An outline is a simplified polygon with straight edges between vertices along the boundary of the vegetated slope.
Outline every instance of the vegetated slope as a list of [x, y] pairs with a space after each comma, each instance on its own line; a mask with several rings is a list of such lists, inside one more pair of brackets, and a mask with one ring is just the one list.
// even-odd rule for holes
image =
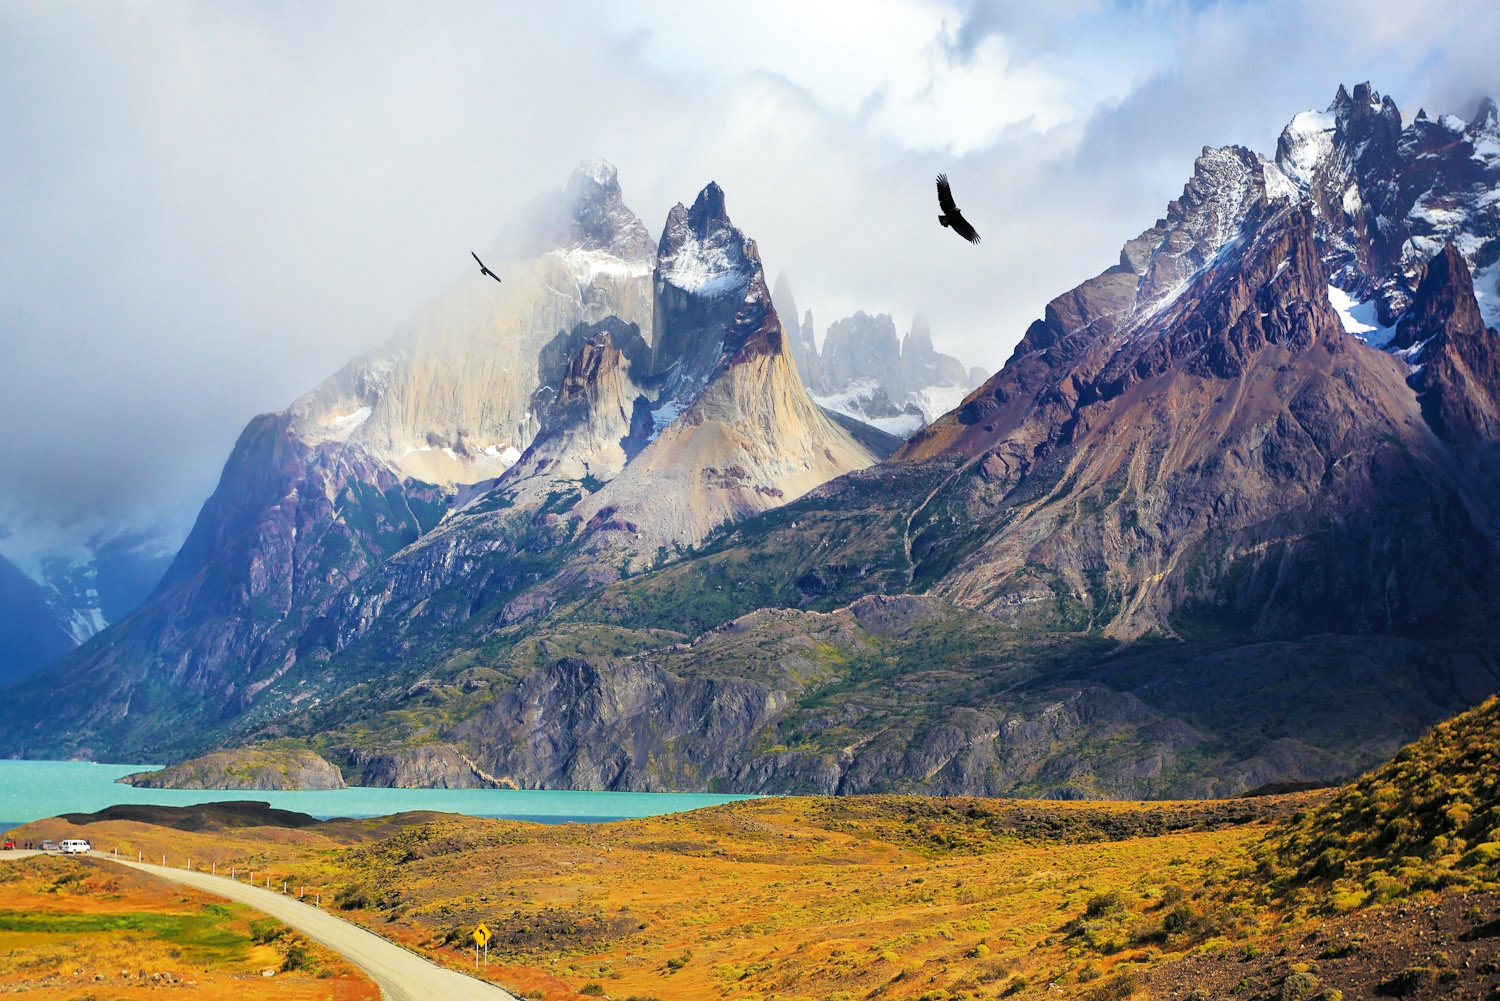
[[117, 781], [144, 788], [281, 790], [340, 789], [346, 786], [338, 768], [312, 752], [300, 747], [274, 744], [248, 745], [210, 754], [161, 769], [135, 773], [121, 777]]
[[1486, 996], [1500, 977], [1500, 883], [1489, 839], [1497, 820], [1494, 758], [1500, 739], [1500, 698], [1437, 727], [1370, 774], [1337, 790], [1194, 803], [1083, 803], [887, 796], [759, 798], [676, 815], [604, 824], [539, 825], [431, 814], [313, 823], [299, 816], [196, 806], [151, 817], [126, 809], [34, 822], [20, 833], [27, 838], [84, 836], [101, 845], [207, 859], [307, 886], [348, 917], [453, 966], [470, 960], [467, 932], [481, 920], [492, 930], [492, 975], [503, 985], [560, 1001], [582, 994], [649, 990], [664, 1000], [730, 991], [820, 994], [847, 991], [895, 998], [1071, 995], [1095, 1001], [1135, 996], [1231, 996], [1261, 999], [1397, 996]]
[[1492, 697], [1476, 708], [1440, 724], [1421, 739], [1401, 750], [1391, 762], [1341, 789], [1332, 800], [1306, 812], [1272, 843], [1266, 858], [1269, 879], [1265, 892], [1311, 910], [1338, 910], [1405, 897], [1425, 889], [1500, 889], [1500, 698]]

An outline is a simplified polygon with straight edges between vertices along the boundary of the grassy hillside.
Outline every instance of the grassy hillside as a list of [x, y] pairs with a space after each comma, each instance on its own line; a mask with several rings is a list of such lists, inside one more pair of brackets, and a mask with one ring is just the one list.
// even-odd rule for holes
[[1422, 738], [1402, 749], [1391, 762], [1344, 787], [1328, 802], [1301, 815], [1260, 852], [1257, 879], [1264, 881], [1262, 895], [1311, 910], [1344, 910], [1452, 887], [1468, 890], [1500, 890], [1500, 697], [1492, 697], [1475, 709], [1440, 724]]

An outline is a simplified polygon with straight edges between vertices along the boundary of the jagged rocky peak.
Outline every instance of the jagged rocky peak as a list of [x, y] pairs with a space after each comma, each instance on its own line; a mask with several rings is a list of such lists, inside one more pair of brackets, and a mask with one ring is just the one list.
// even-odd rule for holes
[[565, 230], [558, 238], [558, 248], [603, 252], [625, 260], [648, 259], [655, 254], [656, 246], [644, 224], [624, 203], [616, 168], [604, 159], [593, 159], [582, 162], [571, 176], [565, 189], [565, 198], [569, 208], [569, 217]]
[[[722, 189], [711, 181], [699, 194], [690, 209], [679, 203], [670, 210], [658, 248], [653, 284], [654, 291], [652, 365], [654, 372], [669, 374], [670, 385], [665, 395], [684, 404], [696, 395], [726, 361], [740, 350], [743, 339], [761, 326], [753, 317], [739, 315], [748, 307], [753, 313], [774, 312], [755, 244], [729, 221]], [[775, 334], [779, 350], [780, 331]]]
[[1434, 335], [1444, 332], [1473, 335], [1484, 326], [1479, 310], [1469, 269], [1458, 250], [1450, 242], [1426, 264], [1411, 307], [1399, 322], [1390, 345], [1392, 349], [1409, 353], [1420, 349]]
[[752, 270], [753, 243], [731, 224], [726, 211], [724, 191], [714, 182], [710, 182], [699, 194], [690, 209], [679, 203], [670, 210], [659, 246], [656, 270], [659, 283], [708, 299], [739, 296], [749, 282]]
[[897, 388], [902, 356], [900, 344], [892, 316], [884, 313], [873, 316], [858, 310], [854, 315], [834, 322], [826, 331], [821, 361], [829, 386], [843, 386], [861, 376], [871, 377], [894, 393]]
[[825, 409], [871, 425], [887, 434], [903, 439], [959, 404], [967, 392], [984, 381], [983, 371], [975, 379], [957, 358], [936, 351], [927, 320], [915, 316], [911, 329], [898, 340], [896, 325], [888, 314], [871, 315], [860, 311], [829, 326], [818, 362], [819, 379], [813, 397]]
[[823, 381], [811, 310], [807, 311], [803, 320], [799, 324], [799, 309], [788, 277], [784, 272], [778, 274], [772, 289], [772, 300], [787, 336], [789, 346], [798, 373], [803, 385], [811, 391], [817, 391]]
[[1390, 328], [1410, 304], [1427, 262], [1451, 241], [1472, 268], [1485, 268], [1495, 260], [1500, 227], [1500, 139], [1493, 102], [1484, 99], [1470, 120], [1446, 114], [1433, 119], [1422, 109], [1403, 130], [1396, 103], [1362, 83], [1350, 93], [1342, 86], [1325, 112], [1300, 112], [1281, 134], [1275, 162], [1291, 184], [1293, 197], [1309, 201], [1317, 224], [1320, 249], [1333, 285], [1356, 303], [1371, 303], [1380, 329]]
[[1133, 305], [1145, 305], [1173, 292], [1237, 234], [1247, 217], [1267, 205], [1267, 182], [1262, 161], [1252, 151], [1240, 146], [1204, 147], [1194, 164], [1194, 172], [1179, 198], [1169, 203], [1165, 217], [1123, 247], [1119, 267], [1138, 277], [1131, 299]]
[[1049, 302], [1043, 319], [1033, 323], [1016, 347], [1011, 360], [1077, 340], [1068, 350], [1073, 351], [1094, 340], [1107, 342], [1119, 336], [1133, 336], [1132, 330], [1171, 302], [1191, 278], [1234, 244], [1247, 220], [1264, 216], [1277, 189], [1289, 187], [1274, 169], [1244, 147], [1204, 148], [1180, 197], [1169, 204], [1165, 216], [1122, 247], [1118, 264]]
[[781, 505], [836, 476], [871, 464], [877, 457], [814, 404], [799, 379], [755, 244], [730, 223], [722, 189], [710, 182], [689, 209], [679, 204], [671, 210], [659, 245], [654, 284], [652, 382], [661, 389], [653, 404], [653, 426], [648, 445], [613, 479], [574, 508], [592, 547], [655, 555], [659, 547], [698, 544], [720, 525]]
[[1451, 243], [1429, 262], [1409, 309], [1399, 323], [1391, 346], [1413, 366], [1409, 382], [1418, 394], [1424, 418], [1439, 436], [1461, 447], [1483, 442], [1492, 450], [1500, 443], [1500, 336], [1483, 322], [1466, 261]]

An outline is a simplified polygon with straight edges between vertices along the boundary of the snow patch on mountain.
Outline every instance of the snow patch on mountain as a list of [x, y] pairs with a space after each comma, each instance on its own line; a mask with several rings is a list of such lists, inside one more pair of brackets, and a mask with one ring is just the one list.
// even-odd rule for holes
[[724, 245], [698, 239], [690, 235], [678, 251], [662, 260], [660, 267], [661, 280], [682, 290], [709, 298], [717, 298], [727, 295], [743, 296], [750, 281], [749, 271], [743, 267], [743, 262], [734, 262]]
[[[951, 408], [940, 410], [935, 414], [924, 408], [916, 414], [909, 408], [893, 415], [871, 416], [876, 399], [887, 399], [884, 388], [879, 381], [871, 377], [861, 377], [852, 380], [835, 392], [825, 395], [810, 394], [814, 402], [823, 408], [866, 423], [888, 433], [906, 439], [926, 425], [930, 420]], [[952, 387], [958, 391], [960, 401], [964, 391], [959, 387]]]
[[1475, 293], [1483, 322], [1487, 327], [1500, 328], [1500, 260], [1475, 272], [1473, 277]]
[[650, 410], [653, 427], [647, 441], [655, 441], [662, 431], [674, 422], [686, 408], [689, 403], [678, 399], [669, 399], [664, 401], [657, 408]]
[[1314, 173], [1320, 164], [1331, 157], [1336, 119], [1332, 110], [1320, 112], [1308, 110], [1295, 115], [1282, 134], [1285, 158], [1278, 158], [1283, 169], [1304, 186], [1311, 183]]
[[581, 248], [572, 248], [554, 251], [551, 256], [557, 256], [577, 278], [580, 284], [588, 285], [601, 276], [619, 279], [641, 278], [651, 274], [651, 263], [646, 259], [627, 260], [605, 251]]
[[1374, 346], [1383, 348], [1387, 346], [1395, 332], [1395, 327], [1383, 327], [1379, 322], [1376, 304], [1373, 299], [1358, 303], [1345, 291], [1335, 286], [1329, 285], [1328, 292], [1330, 303], [1338, 314], [1345, 332]]
[[503, 466], [507, 469], [519, 460], [521, 453], [514, 445], [506, 444], [492, 444], [483, 448], [483, 454], [491, 458], [499, 459]]
[[933, 385], [919, 389], [911, 394], [911, 399], [922, 411], [927, 423], [931, 423], [939, 417], [959, 407], [970, 391], [968, 387], [957, 385]]
[[1265, 185], [1266, 195], [1269, 201], [1295, 201], [1299, 196], [1299, 191], [1296, 185], [1273, 161], [1261, 157], [1261, 165]]
[[368, 419], [372, 412], [372, 408], [368, 406], [363, 406], [346, 415], [336, 415], [330, 418], [330, 422], [337, 430], [346, 431], [358, 426]]

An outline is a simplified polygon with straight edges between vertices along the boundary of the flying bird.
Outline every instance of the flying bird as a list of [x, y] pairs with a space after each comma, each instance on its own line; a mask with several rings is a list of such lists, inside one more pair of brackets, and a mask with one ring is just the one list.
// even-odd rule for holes
[[486, 267], [472, 250], [471, 255], [479, 265], [482, 273], [494, 279], [497, 283], [501, 283], [501, 279]]
[[976, 230], [964, 219], [953, 198], [946, 174], [938, 174], [936, 180], [939, 203], [943, 213], [937, 219], [943, 227], [950, 227], [961, 237], [976, 245], [980, 243], [980, 237]]

